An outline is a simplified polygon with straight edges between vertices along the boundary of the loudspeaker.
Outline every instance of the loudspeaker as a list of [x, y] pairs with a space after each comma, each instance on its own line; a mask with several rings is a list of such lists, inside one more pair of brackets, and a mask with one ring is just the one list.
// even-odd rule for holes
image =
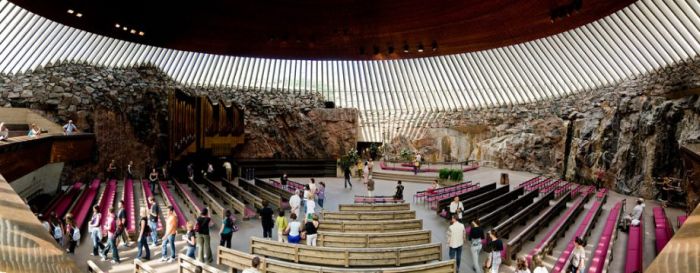
[[324, 102], [325, 108], [335, 108], [335, 103], [332, 101], [326, 101]]

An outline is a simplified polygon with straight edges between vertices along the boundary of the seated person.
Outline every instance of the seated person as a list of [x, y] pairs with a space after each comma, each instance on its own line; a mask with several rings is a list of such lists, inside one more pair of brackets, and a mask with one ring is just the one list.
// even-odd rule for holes
[[437, 180], [434, 180], [429, 188], [427, 189], [427, 193], [431, 195], [435, 194], [436, 190], [440, 187]]
[[8, 128], [4, 126], [4, 122], [0, 122], [0, 140], [6, 141], [9, 136], [9, 132]]
[[28, 133], [29, 138], [30, 137], [34, 137], [38, 136], [41, 132], [39, 128], [36, 124], [31, 124], [30, 129]]
[[631, 224], [633, 226], [637, 226], [641, 223], [642, 219], [641, 219], [645, 205], [644, 204], [644, 200], [641, 198], [639, 198], [631, 213], [627, 215], [624, 217], [625, 221], [625, 225], [627, 226]]

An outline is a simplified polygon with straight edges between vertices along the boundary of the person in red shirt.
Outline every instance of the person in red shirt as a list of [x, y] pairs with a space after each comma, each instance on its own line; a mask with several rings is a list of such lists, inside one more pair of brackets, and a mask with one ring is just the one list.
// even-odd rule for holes
[[117, 218], [114, 212], [114, 208], [110, 206], [109, 211], [104, 227], [108, 234], [108, 243], [103, 252], [103, 256], [102, 260], [105, 261], [106, 257], [110, 250], [112, 251], [112, 258], [111, 263], [114, 264], [119, 263], [120, 261], [116, 240], [117, 236], [116, 237], [117, 225]]

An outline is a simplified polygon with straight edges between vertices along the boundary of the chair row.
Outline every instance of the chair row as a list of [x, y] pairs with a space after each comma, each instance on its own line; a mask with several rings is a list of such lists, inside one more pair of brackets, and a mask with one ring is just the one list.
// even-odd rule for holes
[[549, 225], [549, 222], [556, 218], [558, 214], [566, 209], [566, 204], [570, 199], [569, 195], [560, 199], [552, 206], [547, 209], [536, 218], [527, 226], [512, 238], [508, 241], [509, 257], [511, 259], [515, 259], [515, 257], [520, 251], [526, 240], [533, 240], [537, 233], [543, 228]]
[[[259, 197], [263, 200], [265, 200], [271, 205], [280, 208], [286, 209], [284, 204], [282, 195], [276, 193], [271, 191], [269, 191], [264, 188], [259, 186], [257, 182], [241, 179], [238, 180], [238, 185], [242, 188], [251, 193]], [[270, 185], [266, 182], [260, 180], [260, 183], [265, 183], [265, 185]]]
[[643, 258], [644, 236], [644, 221], [642, 220], [638, 226], [630, 226], [628, 232], [628, 238], [626, 252], [626, 256], [624, 273], [637, 273], [642, 272], [643, 268]]
[[192, 180], [189, 180], [189, 185], [192, 189], [196, 195], [198, 195], [200, 199], [209, 209], [213, 213], [220, 215], [224, 215], [225, 209], [223, 205], [215, 198], [214, 198], [206, 188]]
[[435, 261], [439, 261], [442, 256], [442, 243], [437, 243], [409, 246], [385, 248], [341, 248], [310, 246], [295, 244], [284, 243], [260, 238], [252, 237], [250, 245], [250, 253], [273, 258], [297, 263], [327, 266], [355, 267], [368, 266], [398, 266], [415, 264]]
[[168, 181], [160, 181], [159, 183], [161, 190], [162, 196], [167, 206], [172, 206], [177, 216], [178, 220], [178, 227], [181, 231], [185, 231], [186, 229], [187, 218], [175, 200], [173, 195], [168, 187]]
[[53, 203], [47, 207], [43, 214], [46, 218], [53, 212], [58, 218], [62, 218], [68, 212], [71, 207], [73, 203], [82, 192], [82, 188], [84, 184], [80, 182], [76, 182], [64, 193], [59, 195]]
[[[143, 197], [142, 195], [142, 200], [145, 208], [150, 209], [151, 205], [148, 201], [148, 199], [152, 196], [154, 196], [150, 189], [149, 183], [150, 183], [148, 180], [144, 179], [141, 182]], [[163, 222], [161, 218], [157, 223], [157, 232], [162, 232], [163, 230], [162, 222]]]
[[[497, 183], [492, 183], [484, 186], [481, 186], [477, 189], [472, 190], [461, 194], [457, 196], [462, 202], [469, 199], [491, 191], [497, 188]], [[435, 208], [438, 214], [445, 218], [447, 217], [447, 209], [452, 201], [454, 200], [454, 196], [450, 198], [445, 198], [438, 201]]]
[[253, 209], [258, 209], [262, 208], [262, 198], [246, 190], [235, 183], [228, 182], [222, 179], [222, 184], [226, 189], [227, 192], [245, 203], [249, 206], [255, 208]]
[[463, 182], [453, 185], [436, 189], [432, 190], [425, 190], [416, 192], [413, 197], [415, 202], [417, 199], [419, 202], [422, 198], [433, 195], [457, 191], [458, 191], [463, 188], [467, 187], [470, 185], [470, 181], [466, 181], [468, 182]]
[[593, 253], [589, 267], [588, 272], [593, 273], [601, 273], [605, 271], [612, 257], [613, 250], [612, 246], [615, 239], [616, 239], [617, 229], [619, 219], [622, 215], [622, 203], [618, 201], [611, 210], [606, 221], [601, 235]]
[[[270, 182], [260, 179], [255, 177], [253, 181], [250, 181], [239, 178], [239, 184], [240, 186], [245, 188], [246, 185], [240, 182], [245, 182], [251, 185], [254, 185], [268, 192], [276, 195], [280, 197], [282, 201], [288, 202], [288, 201], [294, 193], [287, 189], [279, 188], [275, 186]], [[280, 202], [272, 203], [273, 204], [277, 204]], [[266, 197], [259, 196], [264, 199]]]
[[586, 198], [580, 197], [575, 200], [573, 204], [565, 213], [551, 228], [537, 245], [526, 256], [528, 264], [532, 264], [532, 258], [537, 255], [550, 254], [556, 245], [557, 239], [563, 236], [569, 226], [573, 224], [576, 217], [583, 209]]
[[[385, 164], [386, 163], [382, 161], [381, 163], [380, 161], [380, 168], [384, 170], [387, 170], [413, 172], [415, 167], [411, 166], [405, 167], [402, 165], [401, 167], [395, 166], [389, 166]], [[462, 167], [462, 171], [465, 172], [475, 170], [479, 168], [479, 164], [478, 163], [474, 163], [471, 165], [467, 165], [469, 166]], [[419, 172], [437, 172], [440, 170], [437, 168], [420, 168]]]
[[255, 211], [249, 208], [241, 201], [237, 199], [227, 192], [226, 189], [218, 185], [214, 182], [206, 178], [203, 178], [203, 182], [208, 189], [210, 193], [219, 198], [227, 207], [232, 208], [232, 212], [240, 215], [244, 219], [248, 219], [256, 215]]
[[532, 185], [538, 183], [544, 179], [545, 178], [541, 176], [537, 176], [537, 177], [532, 178], [523, 182], [518, 185], [518, 187], [527, 187]]
[[467, 182], [468, 184], [460, 189], [455, 191], [453, 191], [427, 196], [424, 199], [425, 202], [429, 203], [432, 207], [438, 202], [441, 200], [453, 198], [462, 194], [473, 191], [479, 188], [479, 184], [472, 184], [471, 182]]
[[674, 233], [673, 229], [669, 221], [663, 208], [661, 207], [653, 207], [654, 225], [655, 223], [656, 253], [658, 254], [670, 240]]
[[[538, 193], [534, 191], [527, 193], [512, 201], [503, 206], [498, 207], [497, 203], [493, 202], [488, 202], [491, 204], [485, 204], [479, 208], [479, 211], [477, 212], [475, 217], [480, 217], [478, 218], [482, 227], [487, 227], [495, 225], [505, 217], [511, 215], [513, 215], [521, 209], [527, 207], [533, 203], [534, 198], [538, 196]], [[482, 214], [489, 211], [492, 211], [490, 213], [483, 215]], [[462, 218], [467, 220], [470, 218]]]
[[535, 182], [530, 184], [530, 185], [523, 187], [525, 190], [529, 191], [538, 190], [546, 185], [547, 185], [553, 181], [551, 178], [543, 178], [539, 180], [538, 180]]
[[353, 220], [358, 221], [386, 220], [398, 220], [415, 219], [416, 215], [416, 211], [389, 211], [367, 212], [358, 213], [356, 212], [338, 212], [322, 211], [322, 220], [332, 220], [349, 221]]
[[[499, 197], [509, 192], [509, 187], [502, 187], [498, 188], [494, 188], [491, 190], [461, 201], [464, 208], [471, 208], [488, 201]], [[440, 215], [445, 218], [450, 217], [445, 210], [445, 213], [441, 213]]]
[[135, 208], [134, 183], [133, 179], [126, 179], [124, 183], [124, 188], [122, 194], [122, 200], [124, 200], [124, 208], [126, 215], [126, 225], [125, 223], [126, 231], [130, 234], [136, 233], [136, 221], [135, 217], [136, 213]]
[[431, 230], [413, 230], [411, 231], [404, 231], [380, 233], [357, 233], [335, 232], [318, 232], [317, 242], [317, 246], [347, 248], [381, 248], [407, 246], [426, 244], [431, 242]]
[[[462, 219], [469, 221], [478, 217], [487, 212], [495, 211], [495, 209], [505, 205], [512, 201], [518, 199], [524, 192], [524, 188], [516, 188], [514, 190], [501, 195], [495, 196], [487, 200], [483, 200], [482, 202], [465, 204], [465, 210], [462, 214]], [[530, 203], [536, 194], [534, 195], [530, 195]], [[508, 187], [503, 187], [500, 189], [508, 189]]]
[[190, 189], [187, 189], [185, 184], [178, 182], [180, 181], [174, 178], [174, 183], [176, 191], [180, 196], [189, 210], [192, 215], [198, 215], [201, 210], [205, 207], [202, 201], [195, 195], [193, 193]]
[[96, 179], [91, 182], [91, 184], [78, 199], [75, 205], [71, 211], [71, 213], [74, 217], [75, 222], [77, 227], [82, 227], [86, 220], [88, 215], [92, 211], [91, 207], [97, 196], [100, 186], [100, 181]]
[[352, 212], [373, 211], [391, 211], [410, 210], [410, 204], [406, 203], [389, 203], [385, 204], [339, 204], [338, 208], [340, 212]]
[[408, 220], [371, 221], [348, 221], [326, 220], [321, 220], [318, 230], [326, 232], [342, 232], [365, 233], [377, 233], [390, 232], [405, 231], [420, 230], [423, 228], [422, 219], [410, 219]]
[[497, 226], [494, 229], [498, 231], [504, 238], [508, 239], [509, 235], [513, 228], [517, 225], [523, 225], [530, 217], [534, 216], [539, 215], [541, 211], [549, 206], [550, 201], [554, 199], [554, 193], [550, 193], [542, 197], [535, 202], [520, 210], [515, 214], [509, 218], [503, 221]]
[[106, 230], [104, 229], [104, 225], [108, 217], [108, 209], [114, 206], [114, 202], [116, 197], [117, 185], [116, 180], [109, 180], [106, 185], [102, 195], [98, 202], [99, 202], [100, 212], [103, 215], [100, 219], [100, 226], [103, 230], [103, 234], [106, 234]]
[[405, 201], [402, 199], [395, 199], [394, 196], [363, 196], [355, 195], [354, 198], [354, 203], [359, 204], [363, 204], [384, 203], [402, 203]]
[[585, 217], [582, 223], [580, 224], [573, 237], [568, 244], [557, 260], [553, 268], [552, 273], [557, 273], [564, 272], [570, 262], [571, 255], [573, 252], [575, 245], [575, 238], [579, 237], [584, 239], [588, 237], [590, 233], [598, 218], [602, 211], [602, 203], [596, 200], [591, 207]]

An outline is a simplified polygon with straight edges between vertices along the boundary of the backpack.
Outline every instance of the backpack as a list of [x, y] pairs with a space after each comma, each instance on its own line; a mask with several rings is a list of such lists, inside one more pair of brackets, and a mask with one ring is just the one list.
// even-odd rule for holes
[[81, 238], [80, 230], [77, 228], [73, 228], [72, 236], [72, 240], [75, 241], [79, 241]]

